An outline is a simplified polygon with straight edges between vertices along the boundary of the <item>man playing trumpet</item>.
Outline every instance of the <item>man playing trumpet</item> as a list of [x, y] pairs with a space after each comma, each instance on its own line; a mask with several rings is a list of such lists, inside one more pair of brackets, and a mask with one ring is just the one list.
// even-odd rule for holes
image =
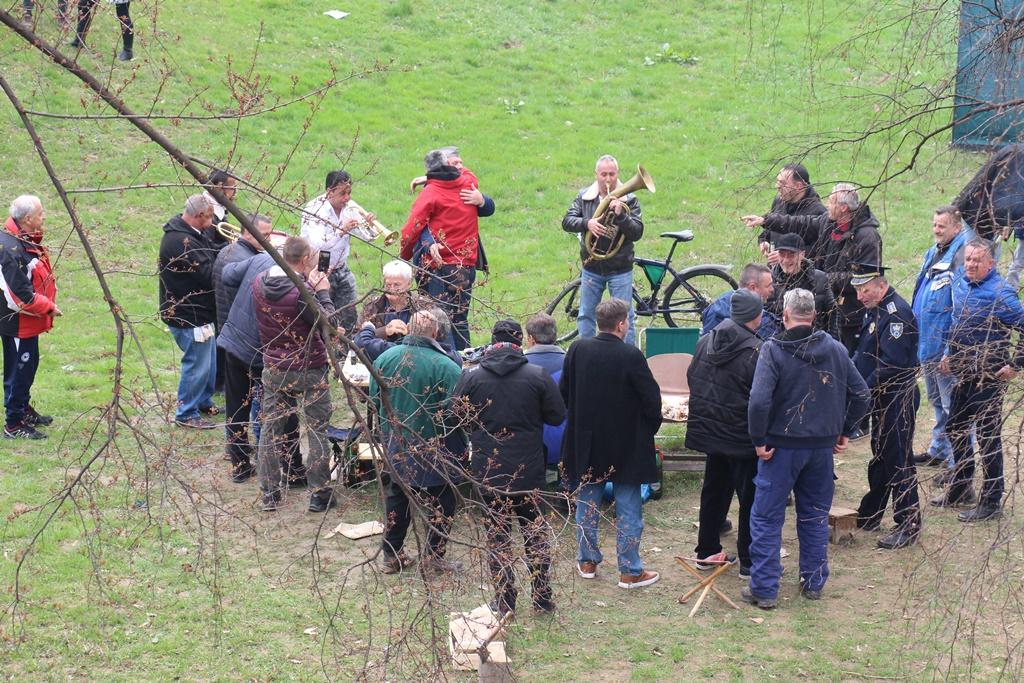
[[364, 228], [376, 220], [374, 214], [363, 211], [355, 202], [351, 201], [352, 183], [351, 175], [342, 169], [326, 174], [325, 193], [308, 202], [302, 211], [301, 234], [309, 243], [314, 252], [329, 251], [331, 255], [328, 276], [330, 287], [330, 296], [336, 310], [335, 323], [350, 333], [355, 326], [356, 318], [355, 304], [357, 300], [356, 280], [347, 263], [350, 250], [350, 236], [353, 232], [362, 239], [372, 239], [375, 235]]

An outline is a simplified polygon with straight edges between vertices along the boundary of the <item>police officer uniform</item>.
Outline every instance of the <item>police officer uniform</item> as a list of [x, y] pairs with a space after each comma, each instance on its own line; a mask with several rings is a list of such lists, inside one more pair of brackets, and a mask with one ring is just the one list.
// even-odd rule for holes
[[[893, 500], [895, 531], [879, 540], [879, 547], [890, 549], [902, 548], [915, 542], [920, 532], [921, 519], [916, 470], [912, 455], [915, 418], [920, 401], [916, 378], [919, 369], [918, 352], [918, 329], [911, 306], [890, 286], [878, 305], [866, 311], [854, 363], [871, 390], [871, 441], [872, 457], [868, 467], [869, 492], [863, 497], [858, 510], [858, 526], [871, 531], [879, 527], [891, 493]], [[870, 264], [853, 264], [851, 285], [863, 285], [884, 274], [884, 267]]]

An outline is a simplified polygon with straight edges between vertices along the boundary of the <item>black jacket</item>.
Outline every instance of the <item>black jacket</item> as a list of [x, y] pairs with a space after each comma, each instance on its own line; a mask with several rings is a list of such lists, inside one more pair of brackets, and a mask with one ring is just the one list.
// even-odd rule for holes
[[810, 291], [814, 294], [816, 314], [814, 328], [823, 330], [838, 339], [838, 314], [835, 304], [835, 299], [831, 290], [827, 276], [823, 271], [816, 269], [808, 259], [804, 259], [799, 272], [793, 275], [786, 274], [778, 263], [772, 269], [773, 293], [766, 303], [765, 308], [771, 312], [781, 321], [784, 296], [786, 292], [799, 288]]
[[749, 396], [761, 341], [755, 333], [727, 318], [699, 340], [687, 376], [690, 388], [689, 413], [685, 442], [687, 448], [708, 454], [752, 458], [756, 456], [748, 431], [748, 412]]
[[[625, 239], [619, 251], [613, 257], [603, 260], [589, 260], [590, 256], [583, 241], [588, 231], [587, 224], [601, 202], [594, 185], [580, 190], [569, 209], [563, 218], [562, 227], [564, 231], [579, 234], [581, 238], [581, 257], [585, 269], [592, 273], [603, 275], [611, 275], [629, 272], [633, 269], [634, 242], [642, 238], [644, 227], [640, 205], [635, 195], [629, 194], [621, 199], [629, 208], [628, 214], [625, 210], [619, 215], [611, 214], [614, 224], [618, 229], [618, 235], [623, 235]], [[601, 250], [608, 249], [612, 243], [606, 238], [597, 239], [596, 247]]]
[[840, 313], [839, 326], [859, 328], [863, 320], [863, 307], [857, 299], [855, 290], [850, 283], [850, 263], [882, 264], [882, 251], [881, 238], [878, 230], [879, 222], [865, 203], [853, 216], [849, 229], [844, 233], [839, 231], [836, 223], [825, 214], [818, 216], [785, 216], [775, 215], [771, 225], [767, 219], [764, 227], [783, 232], [794, 232], [803, 235], [805, 243], [812, 244], [805, 235], [815, 235], [810, 255], [816, 267], [826, 273]]
[[468, 405], [462, 406], [469, 421], [466, 427], [473, 447], [472, 468], [475, 479], [485, 486], [511, 492], [541, 489], [545, 483], [546, 456], [543, 441], [543, 425], [559, 425], [565, 416], [565, 407], [555, 383], [543, 368], [528, 363], [519, 347], [503, 344], [489, 347], [479, 364], [465, 369], [453, 392], [453, 401], [463, 397]]
[[1020, 200], [1024, 192], [1024, 145], [1015, 144], [1002, 147], [989, 159], [968, 183], [952, 203], [959, 208], [963, 218], [981, 238], [993, 240], [1004, 227], [1008, 227], [1024, 219], [1024, 201]]
[[642, 352], [610, 333], [600, 333], [595, 337], [575, 341], [567, 352], [560, 381], [560, 389], [569, 412], [562, 450], [566, 476], [578, 482], [583, 476], [591, 483], [604, 479], [623, 484], [641, 484], [657, 481], [654, 436], [661, 424], [661, 393]]
[[891, 286], [876, 307], [866, 312], [857, 350], [853, 358], [854, 363], [870, 390], [900, 391], [912, 390], [916, 383], [919, 366], [918, 357], [918, 331], [916, 319], [910, 306]]
[[[775, 214], [786, 216], [799, 215], [815, 216], [827, 213], [827, 209], [821, 201], [820, 197], [813, 187], [809, 187], [803, 198], [797, 202], [791, 203], [785, 202], [777, 196], [773, 200], [769, 213], [765, 217], [765, 224], [757, 241], [762, 242], [767, 242], [774, 244], [783, 232], [775, 232], [769, 228], [769, 217]], [[809, 247], [815, 240], [818, 235], [814, 235], [812, 240], [803, 239]]]
[[213, 264], [218, 251], [209, 241], [203, 230], [201, 234], [187, 224], [180, 214], [170, 219], [164, 226], [158, 261], [159, 283], [159, 300], [161, 319], [170, 327], [187, 328], [198, 327], [216, 321], [216, 306], [212, 278]]

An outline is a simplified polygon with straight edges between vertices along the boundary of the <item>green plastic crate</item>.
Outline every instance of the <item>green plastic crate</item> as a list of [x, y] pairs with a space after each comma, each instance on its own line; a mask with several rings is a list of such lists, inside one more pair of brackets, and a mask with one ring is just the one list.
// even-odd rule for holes
[[695, 353], [697, 342], [700, 335], [700, 328], [645, 328], [642, 332], [645, 356], [650, 357], [657, 355], [671, 353]]

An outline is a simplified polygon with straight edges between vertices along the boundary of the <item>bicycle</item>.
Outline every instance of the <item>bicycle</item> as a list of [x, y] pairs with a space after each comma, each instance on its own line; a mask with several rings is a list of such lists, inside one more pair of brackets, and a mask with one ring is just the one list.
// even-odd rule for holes
[[[717, 298], [730, 289], [735, 290], [738, 285], [728, 272], [728, 266], [713, 264], [703, 264], [686, 268], [678, 272], [673, 269], [671, 263], [674, 252], [678, 245], [694, 239], [692, 230], [665, 232], [659, 235], [673, 240], [667, 257], [663, 260], [634, 257], [634, 266], [643, 270], [651, 292], [644, 297], [633, 283], [632, 294], [636, 316], [657, 317], [662, 316], [669, 327], [679, 327], [681, 323], [699, 323], [701, 314]], [[570, 341], [577, 336], [578, 298], [581, 279], [577, 278], [565, 286], [552, 302], [545, 308], [545, 312], [555, 317], [558, 329], [565, 331], [557, 338], [559, 343]], [[658, 297], [668, 273], [672, 276], [659, 307]]]

